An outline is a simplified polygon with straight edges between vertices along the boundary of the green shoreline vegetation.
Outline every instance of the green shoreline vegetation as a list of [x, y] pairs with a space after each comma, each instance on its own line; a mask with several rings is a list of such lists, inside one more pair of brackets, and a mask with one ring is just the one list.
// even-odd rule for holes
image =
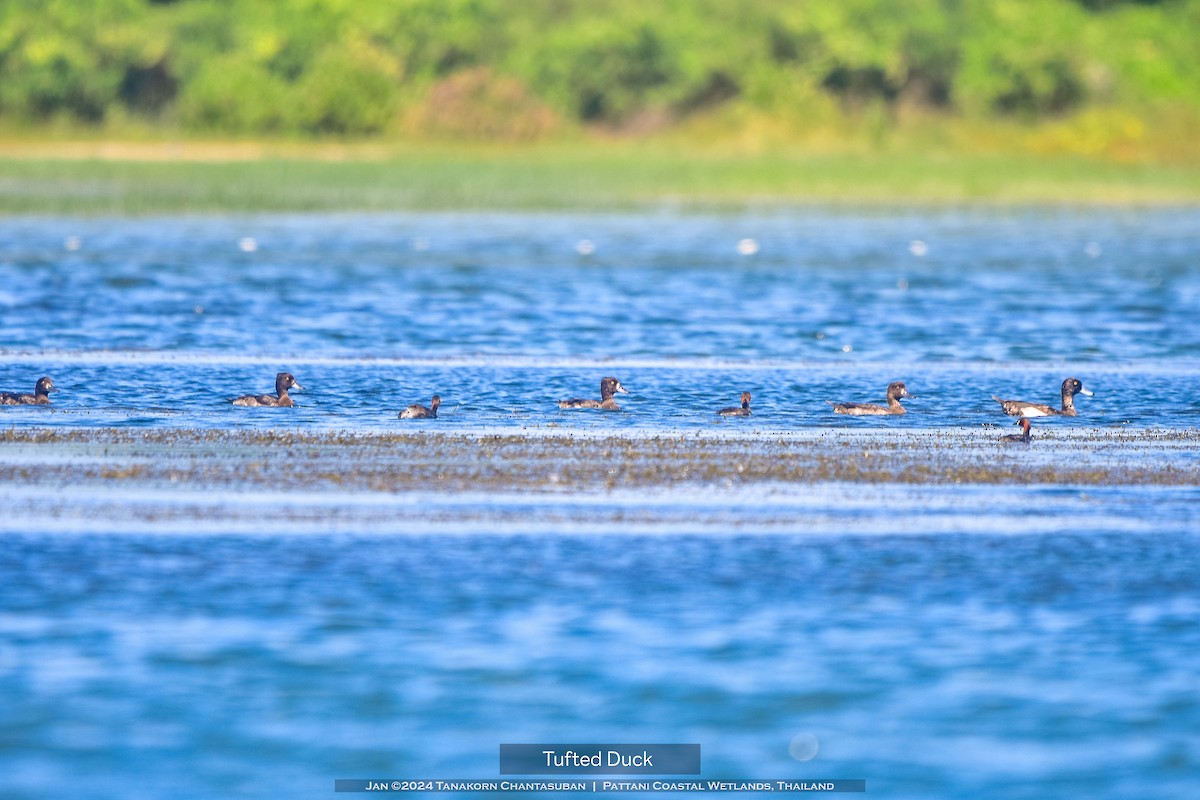
[[113, 214], [450, 209], [632, 209], [650, 206], [713, 209], [800, 204], [1200, 204], [1200, 0], [911, 0], [819, 0], [794, 4], [757, 0], [656, 4], [630, 0], [400, 0], [382, 4], [303, 0], [97, 0], [93, 2], [0, 0], [0, 214]]
[[1200, 203], [1200, 169], [1108, 163], [1075, 157], [912, 155], [697, 155], [649, 147], [598, 150], [565, 148], [506, 151], [440, 148], [381, 158], [310, 158], [269, 156], [235, 160], [68, 158], [0, 159], [0, 214], [149, 215], [170, 213], [365, 212], [441, 210], [633, 210], [651, 207], [709, 211], [812, 205], [873, 206], [973, 204], [1114, 206], [1123, 205], [1191, 205]]

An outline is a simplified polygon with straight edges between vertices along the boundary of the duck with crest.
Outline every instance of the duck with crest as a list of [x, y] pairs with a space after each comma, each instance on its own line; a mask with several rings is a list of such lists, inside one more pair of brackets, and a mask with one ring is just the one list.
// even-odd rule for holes
[[26, 393], [0, 392], [0, 405], [50, 405], [49, 393], [59, 391], [54, 385], [51, 377], [42, 377], [36, 382], [33, 394]]
[[230, 401], [234, 406], [255, 407], [291, 407], [295, 405], [288, 393], [289, 389], [304, 390], [291, 373], [281, 372], [277, 374], [275, 383], [276, 395], [246, 395], [238, 397]]
[[1004, 413], [1010, 416], [1027, 417], [1056, 416], [1077, 416], [1073, 398], [1076, 394], [1093, 395], [1077, 378], [1069, 377], [1064, 380], [1061, 387], [1061, 408], [1057, 409], [1049, 405], [1016, 400], [1005, 400], [993, 394], [993, 399], [1000, 404]]
[[620, 406], [613, 399], [615, 393], [629, 393], [616, 377], [604, 377], [600, 383], [601, 400], [576, 398], [558, 401], [559, 409], [587, 409], [620, 410]]
[[912, 397], [908, 392], [903, 382], [896, 381], [889, 384], [886, 391], [887, 407], [876, 404], [848, 402], [844, 403], [826, 402], [833, 406], [834, 413], [856, 416], [879, 415], [900, 415], [907, 412], [900, 402], [900, 398]]

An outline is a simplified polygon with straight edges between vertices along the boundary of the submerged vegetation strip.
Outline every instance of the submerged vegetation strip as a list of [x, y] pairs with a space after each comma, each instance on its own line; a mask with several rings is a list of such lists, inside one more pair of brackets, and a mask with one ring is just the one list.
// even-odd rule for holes
[[716, 486], [725, 487], [828, 482], [929, 485], [1200, 486], [1200, 431], [1093, 431], [1071, 436], [1070, 443], [1045, 439], [1026, 445], [1003, 445], [992, 431], [925, 432], [903, 437], [863, 435], [863, 431], [825, 431], [802, 435], [784, 434], [739, 438], [716, 438], [682, 434], [638, 437], [511, 433], [473, 435], [430, 433], [365, 434], [227, 431], [91, 429], [87, 430], [11, 429], [0, 434], [0, 483], [36, 486], [167, 486], [190, 488], [402, 493], [415, 491], [456, 492], [502, 491], [561, 493]]

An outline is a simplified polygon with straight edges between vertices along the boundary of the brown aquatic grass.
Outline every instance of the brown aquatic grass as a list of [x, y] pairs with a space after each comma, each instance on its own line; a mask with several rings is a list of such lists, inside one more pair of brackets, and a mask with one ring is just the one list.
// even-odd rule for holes
[[[1200, 461], [1177, 456], [1200, 447], [1200, 431], [1094, 431], [1072, 436], [1072, 461], [1062, 464], [1052, 455], [1061, 444], [1047, 439], [1028, 447], [1001, 447], [992, 430], [923, 433], [899, 439], [865, 439], [856, 432], [830, 431], [740, 439], [671, 435], [639, 438], [508, 433], [489, 435], [426, 433], [367, 434], [340, 432], [162, 430], [156, 431], [11, 429], [0, 433], [0, 480], [32, 485], [167, 483], [190, 487], [259, 488], [288, 491], [406, 492], [527, 491], [551, 493], [834, 482], [924, 485], [1200, 486]], [[14, 455], [17, 451], [55, 454], [33, 466]], [[1148, 447], [1152, 449], [1132, 455], [1130, 446]]]

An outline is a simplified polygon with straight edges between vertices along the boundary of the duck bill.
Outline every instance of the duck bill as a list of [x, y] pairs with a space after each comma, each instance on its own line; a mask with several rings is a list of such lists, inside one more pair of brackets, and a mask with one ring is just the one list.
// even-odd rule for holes
[[298, 383], [294, 383], [291, 388], [292, 389], [299, 390], [303, 391], [306, 388], [304, 387]]
[[627, 390], [622, 386], [618, 384], [614, 391], [620, 393], [629, 394], [628, 390]]
[[1086, 396], [1093, 396], [1093, 392], [1085, 387], [1081, 387], [1078, 391]]

